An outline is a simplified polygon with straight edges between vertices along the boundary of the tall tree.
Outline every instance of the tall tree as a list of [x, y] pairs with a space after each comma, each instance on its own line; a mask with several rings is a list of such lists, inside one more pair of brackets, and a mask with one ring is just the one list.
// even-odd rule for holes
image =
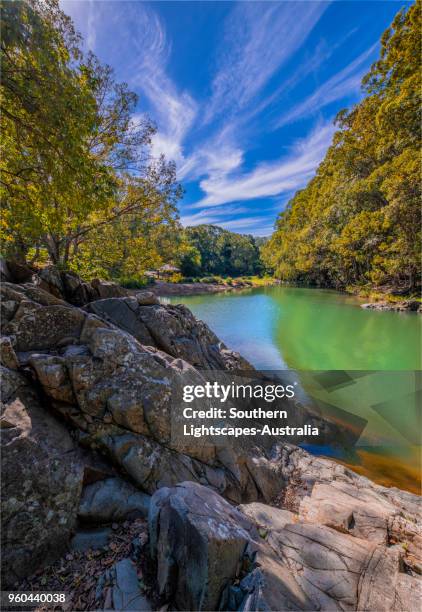
[[382, 38], [380, 58], [373, 66], [363, 82], [366, 97], [350, 111], [342, 111], [337, 118], [339, 128], [325, 158], [307, 187], [296, 194], [279, 217], [274, 234], [263, 250], [265, 260], [280, 278], [338, 287], [361, 284], [386, 285], [394, 290], [414, 291], [420, 286], [421, 270], [420, 250], [421, 230], [420, 197], [421, 94], [420, 57], [421, 1], [417, 0], [407, 11], [400, 11]]
[[80, 49], [80, 40], [70, 20], [60, 9], [58, 0], [1, 2], [3, 30], [1, 45], [2, 78], [1, 87], [2, 143], [1, 178], [3, 209], [3, 238], [7, 252], [23, 260], [31, 249], [45, 248], [52, 262], [66, 267], [80, 254], [82, 245], [89, 242], [91, 235], [103, 231], [106, 226], [117, 229], [119, 222], [127, 216], [141, 232], [141, 219], [145, 219], [145, 211], [154, 208], [156, 222], [173, 222], [178, 218], [175, 204], [181, 192], [176, 182], [174, 165], [150, 158], [149, 146], [155, 127], [146, 119], [134, 122], [133, 114], [138, 98], [123, 84], [116, 83], [110, 68], [101, 65], [91, 53], [85, 58]]

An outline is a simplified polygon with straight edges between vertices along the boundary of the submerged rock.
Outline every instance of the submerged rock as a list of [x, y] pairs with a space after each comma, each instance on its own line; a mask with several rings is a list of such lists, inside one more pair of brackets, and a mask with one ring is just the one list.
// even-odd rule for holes
[[409, 312], [422, 312], [422, 303], [417, 300], [406, 300], [399, 302], [388, 302], [384, 301], [367, 303], [362, 304], [360, 308], [368, 309], [384, 311]]

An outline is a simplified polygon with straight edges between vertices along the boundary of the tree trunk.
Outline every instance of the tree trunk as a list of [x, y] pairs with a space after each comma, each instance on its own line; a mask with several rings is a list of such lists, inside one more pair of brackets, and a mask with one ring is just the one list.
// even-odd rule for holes
[[59, 241], [53, 235], [49, 234], [49, 235], [45, 236], [45, 244], [50, 258], [53, 265], [60, 265], [60, 254]]

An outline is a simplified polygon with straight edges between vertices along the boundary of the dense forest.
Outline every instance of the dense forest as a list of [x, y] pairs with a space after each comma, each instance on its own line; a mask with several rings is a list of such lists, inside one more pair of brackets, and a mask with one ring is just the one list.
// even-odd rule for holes
[[181, 270], [185, 276], [222, 275], [237, 276], [262, 274], [263, 268], [260, 256], [260, 250], [256, 240], [253, 236], [234, 233], [223, 229], [217, 226], [204, 224], [194, 227], [187, 227], [184, 232], [185, 238], [190, 248], [186, 248], [181, 260]]
[[263, 250], [265, 262], [274, 269], [276, 277], [284, 280], [340, 288], [351, 286], [382, 286], [396, 292], [415, 292], [421, 285], [421, 201], [420, 185], [421, 105], [420, 51], [421, 4], [419, 0], [407, 10], [400, 11], [382, 38], [380, 57], [363, 80], [364, 99], [351, 110], [340, 112], [336, 120], [339, 128], [329, 149], [315, 176], [305, 188], [297, 193], [279, 216], [274, 234]]

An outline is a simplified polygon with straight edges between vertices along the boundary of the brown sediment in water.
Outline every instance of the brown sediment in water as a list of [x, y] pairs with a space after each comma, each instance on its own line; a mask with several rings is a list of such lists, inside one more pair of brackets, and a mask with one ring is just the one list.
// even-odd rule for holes
[[357, 449], [356, 451], [361, 463], [355, 464], [339, 460], [339, 462], [361, 475], [366, 477], [378, 484], [388, 487], [396, 487], [420, 495], [422, 491], [421, 484], [420, 448], [414, 450], [415, 461], [413, 466], [396, 456], [389, 456], [367, 451], [368, 450]]

